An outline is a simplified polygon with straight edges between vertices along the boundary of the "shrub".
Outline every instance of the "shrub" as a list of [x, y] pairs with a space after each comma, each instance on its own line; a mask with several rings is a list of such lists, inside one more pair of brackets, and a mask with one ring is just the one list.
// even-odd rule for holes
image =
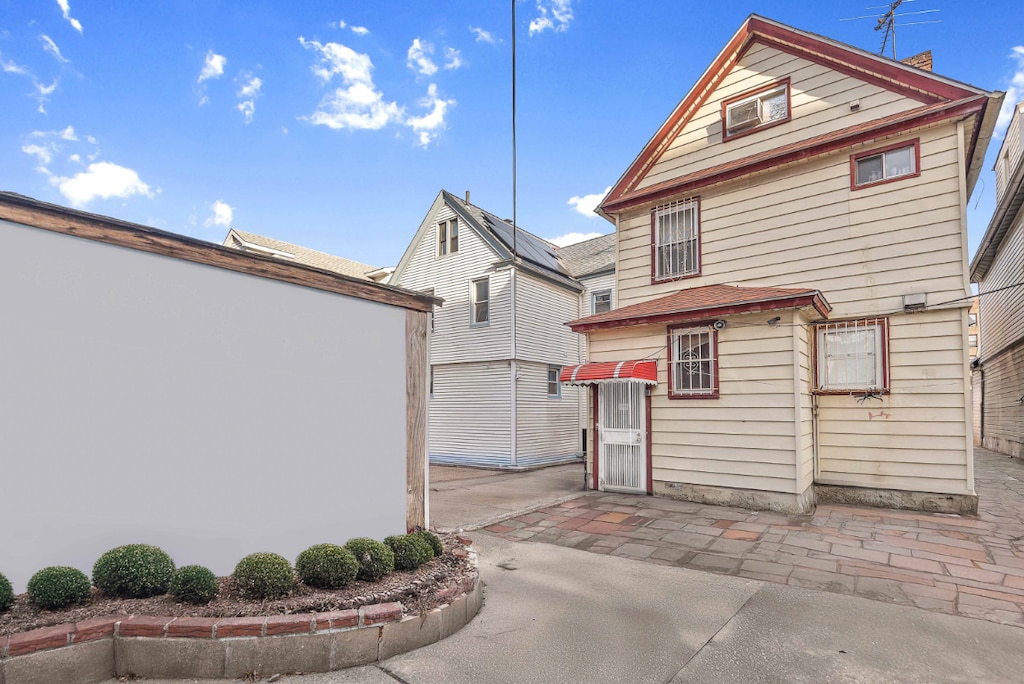
[[312, 546], [299, 554], [296, 563], [296, 569], [301, 580], [309, 586], [327, 589], [333, 589], [342, 587], [350, 583], [356, 576], [359, 568], [359, 564], [352, 552], [341, 546], [326, 543]]
[[438, 536], [427, 530], [422, 530], [414, 533], [413, 534], [422, 538], [431, 546], [433, 557], [440, 557], [443, 553], [443, 546], [441, 541]]
[[62, 566], [51, 566], [43, 569], [34, 574], [27, 584], [28, 599], [31, 603], [46, 610], [59, 610], [84, 601], [90, 597], [90, 582], [88, 577], [77, 568]]
[[359, 565], [357, 576], [360, 580], [374, 581], [394, 570], [394, 555], [390, 548], [381, 542], [367, 538], [355, 538], [347, 542], [345, 546], [355, 557]]
[[196, 604], [205, 604], [217, 597], [219, 590], [217, 579], [213, 572], [203, 566], [195, 565], [189, 565], [177, 569], [172, 577], [169, 587], [170, 593], [181, 601]]
[[290, 564], [286, 558], [274, 553], [254, 553], [245, 557], [236, 565], [233, 576], [238, 587], [243, 596], [258, 599], [278, 597], [288, 593], [294, 585], [294, 575]]
[[14, 599], [13, 589], [11, 584], [3, 574], [0, 574], [0, 612], [2, 612], [9, 608], [13, 603]]
[[394, 567], [399, 570], [413, 570], [433, 558], [433, 551], [428, 542], [421, 537], [411, 534], [390, 536], [385, 539], [385, 543], [392, 551], [394, 555]]
[[92, 582], [105, 593], [112, 596], [132, 598], [143, 598], [166, 593], [175, 569], [171, 557], [158, 547], [142, 544], [131, 544], [118, 547], [104, 553], [94, 564]]

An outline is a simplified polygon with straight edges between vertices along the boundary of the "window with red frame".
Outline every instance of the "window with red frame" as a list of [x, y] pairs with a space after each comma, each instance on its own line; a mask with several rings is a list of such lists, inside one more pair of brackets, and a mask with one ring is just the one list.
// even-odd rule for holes
[[671, 381], [669, 392], [672, 398], [686, 397], [717, 396], [718, 391], [717, 362], [717, 332], [711, 325], [670, 329], [670, 342], [671, 350], [670, 365]]
[[870, 152], [854, 156], [852, 161], [853, 187], [861, 187], [876, 184], [903, 177], [918, 175], [917, 145], [912, 143], [876, 152]]

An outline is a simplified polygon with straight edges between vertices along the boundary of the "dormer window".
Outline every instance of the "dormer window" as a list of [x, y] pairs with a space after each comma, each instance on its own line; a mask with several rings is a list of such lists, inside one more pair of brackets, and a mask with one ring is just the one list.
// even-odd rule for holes
[[723, 139], [730, 139], [754, 130], [784, 122], [790, 119], [789, 79], [785, 79], [723, 101]]
[[447, 221], [442, 221], [438, 223], [438, 256], [444, 256], [450, 253], [456, 253], [458, 250], [458, 219], [452, 219]]

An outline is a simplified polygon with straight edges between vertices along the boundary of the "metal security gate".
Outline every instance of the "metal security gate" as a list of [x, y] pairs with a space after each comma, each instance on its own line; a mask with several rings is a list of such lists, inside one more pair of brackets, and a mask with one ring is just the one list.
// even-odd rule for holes
[[647, 452], [646, 407], [646, 385], [639, 382], [623, 381], [598, 384], [599, 489], [632, 493], [646, 493]]

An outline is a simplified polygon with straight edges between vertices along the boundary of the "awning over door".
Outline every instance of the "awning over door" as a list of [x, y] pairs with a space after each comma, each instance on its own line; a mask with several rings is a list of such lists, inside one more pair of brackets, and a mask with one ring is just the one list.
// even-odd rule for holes
[[636, 360], [616, 362], [605, 362], [589, 363], [565, 367], [561, 371], [559, 382], [576, 385], [585, 385], [626, 380], [631, 380], [653, 385], [657, 384], [657, 360]]

